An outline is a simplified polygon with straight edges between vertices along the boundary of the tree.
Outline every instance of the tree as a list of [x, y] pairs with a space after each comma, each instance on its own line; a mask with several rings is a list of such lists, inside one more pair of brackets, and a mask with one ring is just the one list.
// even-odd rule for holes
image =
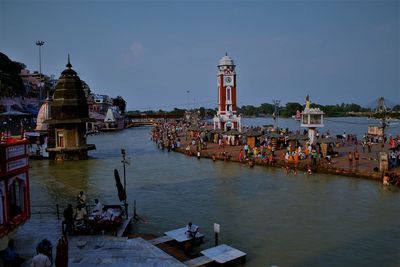
[[113, 101], [113, 105], [119, 107], [119, 111], [120, 110], [122, 114], [125, 113], [126, 107], [126, 102], [121, 96], [117, 96], [117, 98], [114, 98]]
[[25, 90], [24, 85], [22, 79], [20, 75], [21, 70], [26, 66], [22, 63], [11, 61], [5, 54], [1, 53], [0, 54], [0, 96], [25, 96]]
[[206, 111], [204, 107], [201, 107], [199, 108], [200, 118], [204, 118], [206, 115]]
[[212, 117], [210, 118], [214, 117], [217, 112], [216, 109], [207, 109], [206, 112], [207, 117]]
[[284, 117], [292, 117], [290, 116], [295, 115], [298, 110], [301, 111], [303, 108], [304, 107], [300, 104], [296, 102], [288, 102], [283, 110], [282, 109], [281, 115]]
[[392, 111], [400, 111], [400, 105], [395, 105], [392, 109]]
[[275, 109], [275, 108], [273, 104], [266, 103], [262, 103], [260, 107], [257, 109], [259, 109], [259, 113], [266, 114], [273, 114]]

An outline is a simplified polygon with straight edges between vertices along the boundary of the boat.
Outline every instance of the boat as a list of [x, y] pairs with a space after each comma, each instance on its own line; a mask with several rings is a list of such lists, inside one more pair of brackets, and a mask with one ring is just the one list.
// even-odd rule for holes
[[124, 218], [125, 214], [124, 209], [121, 205], [104, 205], [102, 215], [95, 215], [91, 214], [80, 224], [75, 224], [74, 234], [80, 235], [91, 234], [95, 235], [98, 234], [110, 233], [113, 234], [117, 233], [118, 229], [122, 226], [124, 222]]
[[[127, 217], [127, 210], [126, 195], [124, 187], [122, 185], [118, 171], [115, 168], [114, 172], [114, 176], [118, 193], [118, 197], [120, 201], [123, 205], [118, 204], [108, 205], [104, 205], [100, 213], [88, 213], [91, 214], [81, 221], [76, 221], [74, 225], [74, 234], [81, 235], [92, 234], [94, 235], [107, 233], [119, 236], [125, 232], [131, 221], [137, 217], [135, 210], [134, 213], [134, 217]], [[90, 209], [90, 206], [87, 207]]]

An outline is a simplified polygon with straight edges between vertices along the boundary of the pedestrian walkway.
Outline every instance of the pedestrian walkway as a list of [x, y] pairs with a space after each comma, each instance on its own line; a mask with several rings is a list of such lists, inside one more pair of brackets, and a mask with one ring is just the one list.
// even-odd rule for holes
[[[118, 237], [103, 235], [98, 236], [69, 236], [69, 262], [68, 266], [108, 266], [112, 267], [127, 266], [185, 266], [185, 265], [160, 249], [141, 238], [127, 239], [127, 237]], [[14, 237], [16, 244], [16, 248], [22, 257], [28, 260], [22, 266], [30, 266], [32, 257], [36, 255], [36, 245], [45, 238], [49, 240], [53, 245], [53, 256], [55, 259], [57, 242], [61, 235], [61, 222], [56, 219], [52, 218], [35, 215], [22, 226]]]

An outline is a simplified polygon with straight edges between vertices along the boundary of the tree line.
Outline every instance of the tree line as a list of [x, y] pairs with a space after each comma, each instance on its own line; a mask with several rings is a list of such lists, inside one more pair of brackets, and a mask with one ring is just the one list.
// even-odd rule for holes
[[[359, 114], [371, 113], [375, 110], [368, 108], [364, 108], [359, 105], [354, 103], [348, 104], [344, 103], [335, 105], [320, 105], [311, 103], [311, 108], [320, 108], [328, 117], [349, 116], [355, 116]], [[270, 103], [263, 103], [259, 106], [249, 105], [245, 105], [237, 108], [237, 113], [247, 117], [264, 117], [273, 116], [275, 112], [275, 105]], [[296, 102], [289, 102], [282, 106], [278, 106], [279, 116], [287, 118], [295, 115], [297, 111], [303, 111], [306, 106]], [[150, 110], [146, 111], [135, 110], [133, 111], [129, 111], [130, 114], [140, 114], [144, 113], [149, 114], [166, 114], [170, 115], [183, 116], [186, 110], [178, 108], [175, 108], [170, 111], [165, 111], [161, 109], [157, 111]], [[201, 118], [211, 118], [217, 114], [217, 108], [213, 109], [201, 107], [197, 111]], [[396, 105], [390, 110], [393, 112], [400, 112], [400, 105]]]

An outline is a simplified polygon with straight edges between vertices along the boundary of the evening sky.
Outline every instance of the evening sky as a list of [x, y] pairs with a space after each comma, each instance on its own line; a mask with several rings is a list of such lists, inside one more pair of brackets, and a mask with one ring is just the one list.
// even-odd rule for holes
[[0, 50], [13, 60], [25, 63], [30, 70], [38, 70], [38, 48], [35, 44], [36, 39], [45, 41], [42, 51], [42, 70], [44, 74], [59, 76], [67, 62], [67, 54], [71, 53], [71, 63], [82, 79], [86, 81], [93, 92], [113, 96], [122, 95], [127, 101], [128, 110], [164, 109], [169, 110], [175, 107], [183, 108], [196, 106], [215, 107], [217, 102], [216, 67], [220, 58], [227, 52], [234, 60], [237, 67], [237, 83], [238, 105], [257, 105], [278, 99], [282, 102], [302, 102], [309, 93], [312, 101], [322, 104], [355, 103], [366, 106], [382, 95], [393, 103], [400, 103], [400, 1], [112, 1], [22, 1], [0, 0]]

